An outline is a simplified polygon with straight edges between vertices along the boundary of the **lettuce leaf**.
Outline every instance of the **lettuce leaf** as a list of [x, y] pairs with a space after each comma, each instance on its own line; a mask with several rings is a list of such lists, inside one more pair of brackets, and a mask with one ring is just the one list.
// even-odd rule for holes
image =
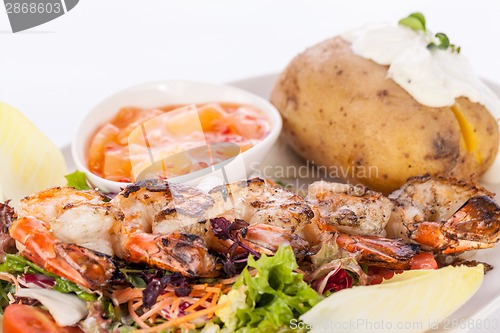
[[[323, 298], [303, 280], [303, 276], [293, 271], [297, 266], [292, 248], [288, 246], [281, 246], [275, 255], [271, 257], [264, 255], [258, 260], [250, 256], [248, 260], [248, 265], [241, 274], [229, 294], [221, 297], [220, 303], [228, 301], [228, 306], [216, 313], [223, 323], [222, 331], [227, 330], [233, 332], [249, 333], [258, 332], [298, 332], [291, 327], [294, 320], [317, 304]], [[249, 268], [257, 269], [257, 275], [251, 276]]]
[[66, 175], [65, 176], [65, 177], [67, 181], [67, 186], [72, 187], [73, 187], [78, 190], [88, 190], [92, 189], [88, 186], [87, 181], [86, 174], [78, 170], [70, 174]]

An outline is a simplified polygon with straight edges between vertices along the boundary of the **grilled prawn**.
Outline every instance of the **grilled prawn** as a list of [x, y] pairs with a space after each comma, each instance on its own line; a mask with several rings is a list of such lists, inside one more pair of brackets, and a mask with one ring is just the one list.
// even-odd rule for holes
[[401, 188], [390, 195], [396, 206], [387, 226], [388, 235], [392, 237], [402, 237], [405, 241], [422, 245], [422, 249], [447, 254], [491, 247], [500, 240], [500, 208], [492, 198], [492, 194], [477, 184], [448, 179], [425, 176], [410, 178]]
[[109, 256], [113, 254], [111, 247], [110, 231], [116, 220], [121, 218], [119, 212], [111, 205], [105, 202], [105, 198], [96, 191], [78, 191], [72, 188], [64, 187], [55, 187], [32, 195], [21, 200], [17, 219], [13, 222], [9, 230], [11, 237], [17, 241], [19, 250], [22, 255], [48, 271], [88, 288], [98, 288], [107, 284], [112, 278], [116, 272], [116, 268]]
[[392, 211], [393, 205], [391, 201], [380, 193], [369, 190], [363, 187], [358, 187], [346, 184], [319, 181], [311, 184], [308, 189], [308, 195], [306, 200], [309, 204], [317, 207], [324, 222], [341, 232], [349, 234], [366, 235], [382, 235]]
[[165, 181], [152, 179], [141, 181], [128, 186], [110, 202], [120, 209], [124, 217], [122, 221], [116, 225], [114, 248], [117, 256], [129, 262], [140, 263], [180, 273], [186, 276], [214, 277], [218, 274], [214, 257], [208, 253], [208, 248], [203, 238], [208, 211], [214, 204], [213, 198], [194, 188], [183, 185], [170, 184]]
[[[308, 237], [309, 229], [316, 228], [318, 214], [299, 196], [295, 193], [279, 187], [272, 186], [260, 178], [255, 178], [219, 186], [211, 190], [209, 194], [213, 199], [215, 204], [210, 213], [211, 218], [224, 217], [229, 220], [243, 220], [250, 225], [239, 231], [238, 238], [242, 243], [258, 252], [268, 254], [274, 254], [282, 243], [291, 245], [297, 256], [302, 256], [309, 252], [309, 241], [315, 241]], [[216, 250], [224, 252], [233, 244], [230, 240], [222, 241], [214, 237], [210, 225], [208, 235], [211, 246]]]

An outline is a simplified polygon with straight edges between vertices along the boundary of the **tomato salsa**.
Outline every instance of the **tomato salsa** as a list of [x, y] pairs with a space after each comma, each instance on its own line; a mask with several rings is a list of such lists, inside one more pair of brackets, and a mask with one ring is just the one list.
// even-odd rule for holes
[[92, 173], [109, 180], [121, 182], [134, 182], [139, 170], [146, 169], [152, 162], [152, 156], [156, 160], [174, 155], [167, 166], [169, 177], [183, 175], [215, 164], [223, 159], [224, 152], [219, 152], [207, 160], [195, 153], [190, 155], [181, 153], [194, 148], [222, 142], [237, 144], [242, 152], [247, 150], [262, 140], [270, 133], [270, 122], [266, 115], [258, 108], [248, 105], [232, 103], [205, 103], [194, 106], [178, 105], [172, 105], [155, 108], [123, 107], [113, 119], [99, 128], [91, 139], [88, 150], [88, 167]]

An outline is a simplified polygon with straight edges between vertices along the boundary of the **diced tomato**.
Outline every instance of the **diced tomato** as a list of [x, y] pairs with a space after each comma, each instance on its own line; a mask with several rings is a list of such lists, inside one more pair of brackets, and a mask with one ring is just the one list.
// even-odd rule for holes
[[369, 283], [370, 285], [382, 283], [384, 279], [387, 280], [392, 278], [396, 272], [393, 270], [388, 269], [379, 267], [375, 267], [371, 266], [368, 269]]
[[413, 257], [410, 262], [412, 271], [413, 270], [422, 269], [438, 269], [438, 265], [432, 254], [428, 252], [422, 252]]
[[2, 329], [4, 333], [25, 333], [29, 332], [44, 333], [84, 333], [79, 327], [59, 327], [52, 317], [47, 311], [31, 306], [19, 304], [10, 304], [5, 310]]

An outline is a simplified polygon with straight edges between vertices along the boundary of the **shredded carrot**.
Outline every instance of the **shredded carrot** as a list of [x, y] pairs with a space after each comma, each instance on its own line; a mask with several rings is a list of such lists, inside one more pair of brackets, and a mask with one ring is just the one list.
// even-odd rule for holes
[[191, 313], [181, 317], [171, 320], [159, 325], [152, 327], [145, 328], [134, 331], [137, 333], [147, 333], [156, 332], [165, 329], [179, 326], [192, 320], [198, 318], [211, 314], [224, 307], [227, 305], [227, 301], [223, 303], [206, 309]]
[[135, 288], [127, 287], [129, 288], [115, 290], [112, 295], [113, 298], [120, 304], [124, 303], [132, 299], [142, 299], [142, 295], [143, 289], [141, 288]]
[[175, 296], [171, 306], [170, 313], [171, 317], [176, 318], [174, 317], [178, 317], [179, 312], [180, 298]]
[[194, 290], [206, 290], [206, 289], [208, 286], [208, 284], [204, 284], [200, 285], [195, 285], [191, 288]]
[[211, 293], [207, 293], [197, 301], [190, 306], [184, 311], [188, 312], [192, 312], [193, 311], [204, 302], [213, 294]]
[[206, 294], [206, 291], [200, 290], [194, 290], [190, 293], [190, 297], [199, 298]]
[[161, 309], [168, 305], [171, 301], [171, 299], [167, 298], [155, 304], [155, 305], [151, 307], [151, 309], [146, 312], [142, 315], [140, 317], [141, 320], [146, 320], [153, 315], [158, 313]]
[[214, 287], [207, 287], [206, 290], [208, 292], [214, 293], [218, 293], [222, 290], [220, 288]]
[[140, 327], [146, 329], [151, 327], [145, 323], [137, 314], [134, 310], [132, 306], [132, 302], [133, 303], [130, 299], [128, 302], [128, 307], [129, 313], [132, 318]]
[[[188, 296], [180, 297], [176, 296], [174, 288], [166, 287], [164, 293], [159, 295], [154, 305], [150, 309], [144, 308], [142, 300], [143, 288], [128, 288], [115, 290], [112, 295], [114, 302], [120, 304], [127, 303], [129, 313], [131, 317], [141, 329], [139, 332], [155, 332], [162, 329], [172, 327], [178, 327], [184, 329], [194, 329], [195, 325], [190, 322], [191, 320], [205, 316], [209, 319], [213, 317], [215, 312], [221, 307], [218, 303], [221, 294], [227, 293], [233, 287], [225, 283], [221, 283], [213, 285], [205, 284], [191, 285], [191, 291]], [[153, 326], [156, 320], [165, 317], [167, 321], [157, 326]], [[190, 304], [181, 314], [180, 306], [186, 302]], [[201, 310], [196, 310], [199, 308], [204, 308]]]
[[212, 306], [216, 305], [219, 298], [220, 293], [219, 295], [219, 293], [215, 293], [213, 296], [212, 300], [211, 301], [211, 306]]
[[[211, 307], [212, 307], [216, 305], [219, 298], [219, 293], [215, 293], [211, 301]], [[212, 318], [214, 313], [212, 313], [208, 315], [208, 319], [211, 319]]]
[[[136, 310], [142, 306], [143, 304], [143, 302], [141, 301], [135, 301], [134, 306], [133, 304], [133, 309]], [[131, 301], [133, 301], [132, 299]]]

